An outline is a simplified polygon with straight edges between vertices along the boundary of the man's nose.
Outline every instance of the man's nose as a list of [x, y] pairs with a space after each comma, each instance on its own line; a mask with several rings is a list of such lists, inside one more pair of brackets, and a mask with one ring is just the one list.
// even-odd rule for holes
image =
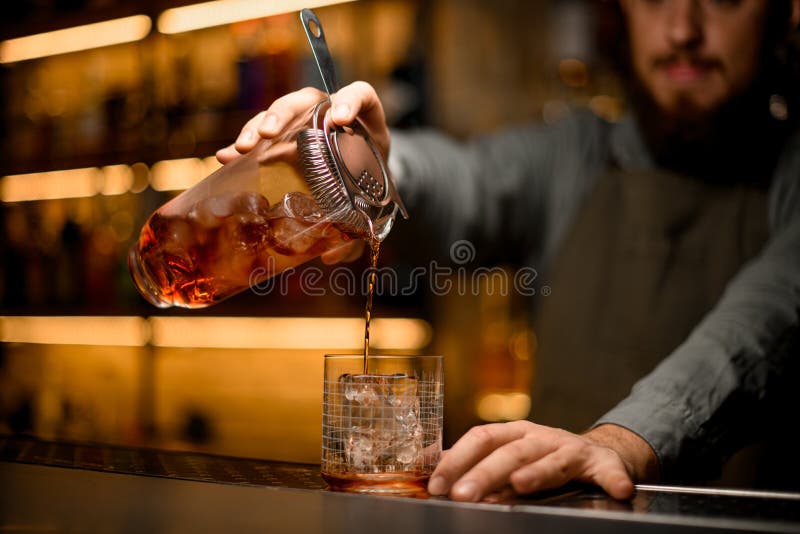
[[696, 46], [702, 41], [703, 35], [703, 11], [699, 0], [671, 0], [668, 4], [669, 12], [667, 18], [667, 36], [671, 44], [676, 47], [683, 48], [690, 48]]

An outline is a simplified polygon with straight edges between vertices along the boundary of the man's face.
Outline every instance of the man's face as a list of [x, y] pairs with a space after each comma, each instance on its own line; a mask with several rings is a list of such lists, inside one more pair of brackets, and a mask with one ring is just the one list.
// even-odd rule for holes
[[769, 0], [620, 0], [628, 24], [632, 63], [634, 73], [659, 107], [670, 116], [696, 117], [713, 113], [732, 98], [746, 90], [754, 80], [758, 72], [763, 34], [766, 23]]

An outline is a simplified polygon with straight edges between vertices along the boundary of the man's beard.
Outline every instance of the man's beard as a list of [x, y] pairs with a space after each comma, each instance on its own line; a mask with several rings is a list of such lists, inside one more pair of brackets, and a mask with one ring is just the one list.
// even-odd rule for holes
[[639, 127], [656, 163], [663, 168], [713, 181], [760, 181], [766, 179], [771, 173], [777, 153], [778, 139], [783, 130], [769, 114], [769, 94], [764, 87], [757, 83], [741, 94], [715, 109], [710, 110], [699, 107], [689, 95], [680, 95], [669, 109], [660, 106], [643, 84], [637, 81], [633, 85], [631, 95], [632, 105], [638, 119]]

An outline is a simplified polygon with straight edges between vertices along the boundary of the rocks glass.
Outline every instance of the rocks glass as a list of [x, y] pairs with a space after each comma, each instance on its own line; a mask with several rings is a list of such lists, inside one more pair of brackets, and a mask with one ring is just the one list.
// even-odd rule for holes
[[365, 370], [364, 355], [325, 355], [321, 475], [333, 490], [385, 494], [416, 494], [424, 492], [429, 477], [438, 462], [442, 449], [443, 407], [443, 358], [439, 356], [404, 356], [370, 355]]

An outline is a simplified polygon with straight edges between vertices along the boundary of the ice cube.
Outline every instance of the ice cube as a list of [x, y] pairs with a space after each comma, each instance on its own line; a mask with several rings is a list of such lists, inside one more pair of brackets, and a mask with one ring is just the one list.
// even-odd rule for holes
[[202, 237], [196, 247], [197, 261], [204, 276], [212, 277], [220, 287], [224, 286], [226, 291], [238, 291], [250, 285], [250, 277], [261, 256], [270, 247], [270, 224], [261, 216], [250, 213], [235, 213], [223, 219], [220, 226], [216, 228], [208, 228], [195, 224], [196, 233]]
[[220, 226], [225, 218], [235, 214], [253, 214], [265, 217], [269, 210], [269, 204], [266, 198], [256, 192], [226, 192], [203, 199], [198, 202], [190, 209], [188, 216], [191, 221], [205, 228], [215, 228]]
[[323, 217], [322, 210], [311, 195], [298, 192], [289, 192], [284, 197], [282, 201], [282, 206], [285, 216], [313, 223], [319, 222]]
[[148, 222], [149, 229], [152, 233], [146, 244], [141, 251], [142, 260], [158, 285], [164, 288], [174, 287], [176, 283], [181, 283], [195, 271], [195, 265], [192, 251], [195, 243], [193, 228], [186, 220], [178, 217], [165, 217], [156, 213]]
[[250, 191], [239, 193], [233, 201], [234, 209], [234, 213], [244, 213], [258, 215], [262, 217], [266, 216], [270, 208], [268, 200], [262, 195], [256, 192]]
[[396, 456], [397, 460], [400, 464], [407, 465], [416, 461], [419, 457], [419, 453], [420, 451], [415, 440], [411, 440], [407, 440], [397, 447], [397, 452]]
[[285, 217], [292, 218], [311, 223], [319, 222], [323, 217], [323, 213], [312, 196], [298, 192], [289, 192], [278, 202], [269, 208], [266, 216], [270, 219], [285, 218]]
[[345, 451], [349, 464], [359, 472], [369, 472], [377, 465], [374, 450], [374, 444], [371, 438], [370, 432], [366, 432], [362, 429], [358, 427], [352, 427], [345, 447]]
[[330, 246], [326, 241], [338, 238], [340, 234], [334, 225], [326, 221], [323, 213], [312, 196], [298, 192], [288, 192], [281, 201], [269, 208], [265, 216], [272, 224], [274, 246], [278, 252], [285, 255], [316, 254], [320, 253]]
[[341, 234], [335, 226], [334, 224], [326, 222], [319, 222], [307, 228], [308, 234], [318, 240], [330, 240], [333, 242], [341, 238]]
[[223, 224], [220, 245], [238, 254], [257, 255], [270, 245], [271, 231], [270, 225], [264, 217], [253, 213], [236, 213], [226, 218]]
[[283, 202], [278, 202], [270, 207], [266, 212], [265, 217], [269, 220], [284, 218], [288, 216], [284, 208]]
[[422, 429], [419, 423], [419, 401], [417, 397], [417, 379], [403, 375], [345, 375], [342, 379], [344, 387], [346, 429], [345, 454], [349, 467], [357, 472], [381, 472], [400, 471], [412, 469], [413, 465], [422, 461]]
[[188, 215], [189, 220], [194, 224], [205, 229], [212, 229], [218, 227], [222, 222], [222, 217], [217, 217], [210, 205], [206, 204], [204, 200], [199, 203], [195, 204], [189, 212]]
[[157, 213], [152, 216], [149, 222], [154, 238], [157, 247], [163, 252], [180, 255], [185, 255], [187, 250], [195, 243], [193, 228], [191, 224], [181, 217], [164, 217]]
[[313, 248], [320, 239], [311, 232], [309, 232], [310, 225], [304, 222], [291, 218], [280, 218], [272, 220], [272, 236], [274, 245], [277, 251], [285, 255], [311, 254]]
[[345, 390], [345, 398], [349, 401], [356, 403], [361, 406], [365, 406], [376, 405], [380, 400], [374, 387], [370, 384], [361, 380], [352, 381], [346, 381]]

